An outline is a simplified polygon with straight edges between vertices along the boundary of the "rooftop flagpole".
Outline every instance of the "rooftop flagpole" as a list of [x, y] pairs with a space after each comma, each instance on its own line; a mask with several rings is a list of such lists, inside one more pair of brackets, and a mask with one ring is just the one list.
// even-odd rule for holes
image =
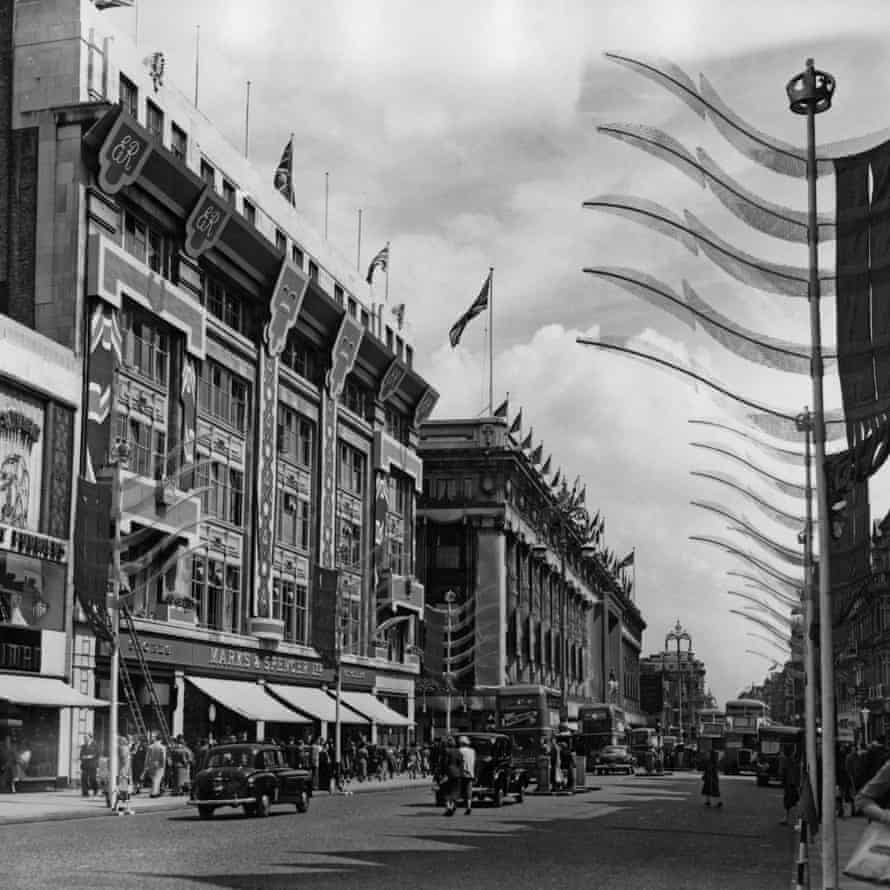
[[489, 275], [490, 280], [489, 285], [489, 415], [493, 414], [493, 315], [493, 297], [494, 293], [493, 274], [494, 269], [492, 265]]

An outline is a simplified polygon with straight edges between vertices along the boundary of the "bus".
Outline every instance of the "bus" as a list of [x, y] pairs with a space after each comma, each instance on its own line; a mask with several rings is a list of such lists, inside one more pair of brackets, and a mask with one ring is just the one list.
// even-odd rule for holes
[[496, 731], [509, 735], [513, 743], [513, 756], [517, 765], [527, 769], [530, 777], [537, 776], [537, 759], [542, 750], [545, 741], [548, 745], [559, 730], [560, 722], [561, 696], [558, 691], [542, 685], [529, 684], [498, 687], [495, 696], [495, 713]]
[[798, 757], [803, 758], [804, 731], [801, 727], [774, 724], [762, 724], [758, 731], [758, 744], [755, 763], [756, 769], [756, 785], [765, 787], [772, 780], [781, 781], [778, 767], [779, 756], [783, 751], [791, 758]]
[[575, 752], [585, 757], [588, 768], [592, 769], [598, 752], [607, 745], [628, 745], [627, 723], [625, 712], [618, 706], [611, 704], [604, 703], [579, 706], [578, 719], [579, 733]]
[[725, 739], [723, 765], [724, 772], [728, 774], [738, 774], [742, 772], [755, 772], [754, 756], [758, 742], [758, 732], [761, 726], [769, 722], [769, 708], [766, 703], [755, 699], [738, 699], [725, 702]]
[[646, 766], [652, 763], [658, 746], [657, 730], [649, 727], [635, 727], [630, 730], [629, 737], [630, 750], [639, 765]]
[[699, 760], [710, 755], [711, 750], [723, 751], [725, 749], [726, 731], [725, 712], [717, 708], [702, 708], [697, 713], [698, 722], [697, 733]]

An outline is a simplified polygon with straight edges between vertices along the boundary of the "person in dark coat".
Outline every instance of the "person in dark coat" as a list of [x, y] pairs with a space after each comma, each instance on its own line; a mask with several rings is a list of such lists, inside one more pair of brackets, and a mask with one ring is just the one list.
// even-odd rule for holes
[[456, 807], [456, 801], [460, 793], [461, 779], [463, 768], [463, 758], [453, 736], [447, 736], [444, 756], [445, 766], [445, 795], [446, 809], [444, 815], [453, 817]]
[[779, 777], [782, 782], [783, 790], [783, 807], [785, 812], [781, 824], [786, 825], [790, 823], [791, 812], [800, 800], [800, 762], [797, 756], [791, 757], [784, 749], [779, 758], [778, 765]]
[[717, 798], [716, 806], [719, 808], [724, 804], [720, 799], [719, 778], [718, 771], [719, 753], [716, 749], [712, 749], [704, 767], [703, 776], [702, 795], [705, 796], [705, 806], [711, 807], [711, 798]]

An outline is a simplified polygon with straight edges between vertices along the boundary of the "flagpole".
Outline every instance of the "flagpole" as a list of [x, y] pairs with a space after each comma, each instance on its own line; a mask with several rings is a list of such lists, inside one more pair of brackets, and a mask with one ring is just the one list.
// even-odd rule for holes
[[196, 25], [195, 58], [194, 94], [194, 103], [196, 110], [198, 107], [199, 74], [200, 33], [200, 25]]
[[325, 175], [325, 192], [324, 215], [324, 237], [326, 241], [328, 238], [328, 220], [329, 198], [329, 174], [326, 170]]
[[494, 292], [493, 275], [494, 268], [490, 266], [489, 301], [489, 414], [493, 414], [493, 296]]
[[361, 272], [361, 244], [362, 222], [362, 209], [359, 207], [358, 212], [357, 241], [357, 272]]
[[251, 83], [249, 79], [246, 83], [246, 96], [245, 117], [244, 150], [245, 158], [249, 157], [248, 147], [249, 145], [249, 119], [250, 97], [250, 89]]
[[295, 198], [293, 173], [294, 167], [294, 132], [291, 130], [290, 137], [290, 152], [288, 176], [289, 176], [288, 182], [289, 198], [292, 207], [295, 207]]

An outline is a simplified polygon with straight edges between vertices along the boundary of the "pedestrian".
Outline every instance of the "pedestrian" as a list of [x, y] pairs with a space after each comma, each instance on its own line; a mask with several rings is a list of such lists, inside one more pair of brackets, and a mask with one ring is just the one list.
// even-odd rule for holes
[[124, 735], [118, 738], [118, 761], [117, 792], [112, 809], [118, 815], [133, 815], [131, 804], [132, 762], [130, 743], [128, 736]]
[[97, 768], [98, 764], [98, 748], [91, 733], [87, 733], [81, 746], [80, 751], [81, 793], [83, 797], [87, 797], [91, 792], [94, 797], [98, 794]]
[[155, 734], [146, 754], [145, 768], [151, 782], [151, 798], [158, 798], [161, 794], [161, 784], [164, 777], [167, 763], [167, 751], [159, 736]]
[[836, 784], [837, 788], [836, 803], [836, 813], [839, 818], [845, 818], [845, 809], [848, 802], [852, 805], [853, 798], [852, 787], [852, 776], [847, 769], [847, 763], [850, 747], [843, 743], [837, 743], [836, 748]]
[[461, 762], [460, 796], [465, 802], [465, 815], [470, 815], [472, 811], [472, 803], [473, 785], [475, 777], [475, 768], [476, 756], [467, 736], [461, 735], [459, 739], [459, 751]]
[[456, 800], [460, 793], [461, 787], [461, 778], [463, 770], [463, 759], [460, 751], [455, 742], [453, 736], [448, 736], [445, 741], [444, 754], [444, 796], [446, 807], [444, 815], [453, 817], [456, 806]]
[[858, 792], [865, 784], [864, 773], [865, 747], [860, 741], [856, 746], [851, 747], [845, 759], [845, 770], [850, 780], [851, 804], [852, 809], [851, 813], [852, 817], [857, 815], [857, 810], [855, 804], [855, 797]]
[[797, 757], [790, 756], [787, 749], [783, 748], [778, 759], [778, 771], [783, 789], [783, 799], [784, 817], [779, 823], [785, 825], [790, 824], [792, 810], [797, 804], [800, 798], [799, 782], [800, 778], [800, 763]]
[[719, 758], [719, 753], [716, 749], [712, 749], [708, 758], [704, 765], [703, 776], [702, 795], [705, 796], [705, 806], [711, 807], [711, 798], [717, 798], [716, 807], [721, 808], [723, 803], [720, 797], [718, 768]]
[[890, 761], [887, 761], [878, 771], [857, 793], [854, 803], [854, 809], [870, 820], [890, 825], [890, 811], [887, 807], [890, 802]]
[[364, 740], [362, 739], [356, 753], [357, 775], [358, 782], [364, 782], [368, 775], [368, 762], [369, 754]]

